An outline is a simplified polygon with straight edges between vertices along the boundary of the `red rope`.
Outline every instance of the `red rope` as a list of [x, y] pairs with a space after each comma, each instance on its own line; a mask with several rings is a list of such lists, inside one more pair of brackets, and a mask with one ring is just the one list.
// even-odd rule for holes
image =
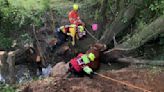
[[152, 92], [150, 91], [145, 89], [137, 86], [133, 85], [132, 84], [121, 81], [117, 80], [107, 76], [94, 72], [95, 74], [99, 75], [99, 76], [113, 81], [119, 83], [130, 87], [133, 88], [142, 90], [144, 92]]

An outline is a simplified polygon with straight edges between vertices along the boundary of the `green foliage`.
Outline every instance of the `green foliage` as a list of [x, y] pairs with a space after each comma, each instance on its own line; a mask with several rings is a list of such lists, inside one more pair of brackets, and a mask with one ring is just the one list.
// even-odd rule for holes
[[36, 10], [40, 12], [45, 10], [43, 9], [46, 9], [47, 1], [49, 0], [8, 0], [9, 4], [12, 6], [16, 8], [21, 8], [25, 10], [27, 11], [25, 12], [31, 12], [32, 10]]
[[[144, 6], [140, 6], [139, 9], [140, 7], [140, 12], [138, 13], [138, 17], [136, 17], [137, 22], [136, 23], [138, 31], [138, 32], [142, 31], [140, 30], [143, 29], [146, 25], [151, 23], [153, 21], [158, 17], [162, 15], [164, 15], [164, 1], [162, 0], [155, 0], [153, 1], [147, 0], [144, 1]], [[143, 35], [146, 34], [150, 33], [150, 31], [147, 33], [143, 33]], [[136, 34], [136, 39], [139, 39], [137, 35]], [[160, 37], [160, 44], [162, 40]]]
[[149, 7], [151, 10], [152, 11], [156, 13], [158, 15], [164, 14], [164, 0], [155, 0], [154, 3], [149, 6]]
[[0, 47], [6, 49], [10, 48], [12, 41], [12, 39], [5, 37], [5, 35], [1, 33], [0, 34]]
[[164, 37], [160, 37], [159, 45], [160, 43], [160, 45], [164, 45]]
[[33, 39], [31, 38], [29, 34], [25, 33], [26, 34], [22, 34], [20, 37], [22, 46], [23, 45], [28, 44], [29, 46], [32, 42], [33, 44]]
[[102, 20], [102, 17], [99, 16], [99, 11], [97, 10], [95, 11], [94, 20]]
[[127, 17], [123, 17], [121, 21], [124, 23], [127, 23], [128, 22], [128, 18]]
[[164, 1], [162, 0], [155, 0], [151, 1], [149, 0], [145, 0], [144, 2], [144, 6], [140, 6], [140, 10], [141, 9], [139, 13], [138, 14], [137, 21], [138, 19], [137, 25], [139, 22], [143, 22], [147, 24], [151, 22], [158, 17], [164, 14]]
[[0, 92], [16, 92], [16, 89], [13, 87], [6, 84], [0, 84]]
[[18, 30], [23, 30], [21, 29], [30, 26], [30, 24], [35, 24], [36, 26], [40, 26], [42, 22], [41, 18], [44, 14], [49, 8], [49, 0], [0, 0], [0, 19], [1, 23], [0, 26], [1, 36], [2, 34], [0, 41], [0, 47], [3, 48], [9, 48], [9, 45], [11, 45], [11, 41], [12, 37], [10, 36], [12, 32], [13, 33], [17, 34], [18, 32]]
[[9, 19], [11, 19], [5, 22], [11, 22], [9, 23], [16, 24], [12, 26], [18, 25], [19, 28], [25, 24], [26, 25], [30, 23], [34, 23], [34, 24], [38, 25], [38, 21], [40, 21], [41, 14], [42, 16], [44, 12], [44, 10], [45, 12], [48, 7], [48, 0], [8, 0], [9, 6], [2, 8], [1, 12], [2, 10], [4, 20]]

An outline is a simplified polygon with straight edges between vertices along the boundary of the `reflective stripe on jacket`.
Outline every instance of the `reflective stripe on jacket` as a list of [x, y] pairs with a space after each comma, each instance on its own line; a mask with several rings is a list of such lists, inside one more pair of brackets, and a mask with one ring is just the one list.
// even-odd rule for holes
[[68, 15], [70, 23], [73, 24], [77, 25], [78, 27], [79, 24], [83, 24], [82, 23], [79, 16], [77, 11], [73, 10], [71, 11], [70, 11]]
[[78, 56], [72, 59], [71, 60], [70, 62], [72, 66], [76, 71], [77, 72], [81, 72], [83, 70], [82, 65], [83, 67], [83, 63], [77, 60], [79, 60], [83, 54], [81, 53], [79, 54], [78, 55]]

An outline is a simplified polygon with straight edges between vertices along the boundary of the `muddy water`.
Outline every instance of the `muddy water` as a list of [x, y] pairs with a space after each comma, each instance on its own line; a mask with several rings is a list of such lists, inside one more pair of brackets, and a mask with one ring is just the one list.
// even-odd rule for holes
[[[25, 82], [32, 79], [31, 75], [30, 70], [27, 65], [16, 65], [15, 68], [15, 76], [16, 78], [15, 79], [16, 83], [20, 83]], [[0, 82], [5, 83], [9, 80], [6, 79], [5, 81], [5, 77], [6, 77], [8, 76], [4, 76], [0, 74]]]
[[[15, 73], [16, 81], [15, 79], [16, 83], [24, 83], [28, 81], [35, 80], [33, 79], [48, 77], [52, 69], [51, 65], [50, 65], [46, 68], [42, 68], [42, 75], [39, 74], [39, 70], [38, 70], [35, 72], [32, 66], [30, 68], [29, 65], [16, 65], [15, 68]], [[5, 83], [6, 80], [5, 80], [1, 74], [0, 75], [0, 82]]]
[[35, 78], [42, 78], [40, 77], [44, 78], [42, 77], [48, 77], [50, 73], [52, 68], [50, 64], [47, 68], [42, 68], [42, 74], [39, 74], [39, 70], [38, 69], [36, 73], [30, 68], [32, 67], [29, 68], [28, 66], [24, 65], [20, 65], [17, 67], [17, 71], [18, 69], [16, 76], [18, 84], [19, 83], [26, 82], [34, 79]]

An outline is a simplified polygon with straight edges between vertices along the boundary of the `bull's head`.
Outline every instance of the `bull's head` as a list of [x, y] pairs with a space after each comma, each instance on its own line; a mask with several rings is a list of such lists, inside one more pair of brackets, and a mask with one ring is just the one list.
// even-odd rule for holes
[[91, 47], [92, 48], [99, 51], [105, 51], [107, 48], [106, 44], [96, 43], [94, 44], [92, 44]]

